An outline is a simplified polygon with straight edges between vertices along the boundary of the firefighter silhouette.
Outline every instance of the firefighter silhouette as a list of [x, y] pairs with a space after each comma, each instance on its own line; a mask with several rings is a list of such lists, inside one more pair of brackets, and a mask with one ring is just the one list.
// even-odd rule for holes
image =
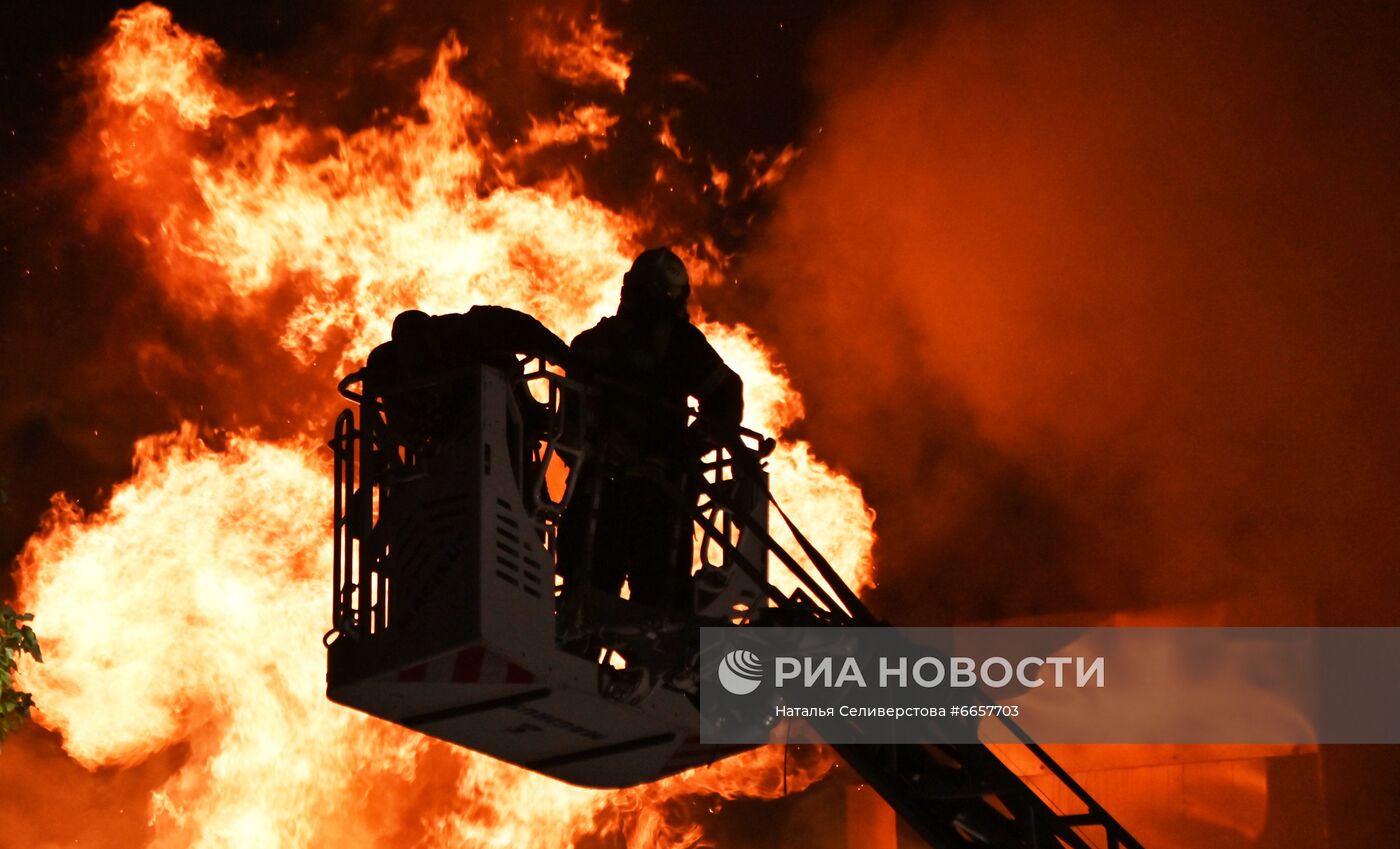
[[[421, 453], [431, 453], [436, 446], [458, 434], [465, 423], [463, 413], [471, 387], [465, 368], [482, 363], [497, 368], [513, 379], [523, 373], [517, 353], [537, 354], [562, 365], [569, 357], [568, 346], [532, 316], [500, 306], [475, 306], [466, 313], [430, 315], [418, 310], [403, 311], [394, 320], [391, 340], [376, 347], [367, 359], [366, 394], [382, 400], [387, 425], [397, 441]], [[547, 413], [518, 382], [517, 399], [529, 438], [537, 437], [546, 425]]]
[[[737, 443], [743, 408], [742, 381], [726, 364], [688, 317], [689, 278], [682, 260], [665, 247], [642, 252], [624, 276], [618, 311], [573, 339], [570, 374], [594, 386], [598, 399], [595, 417], [598, 439], [598, 461], [588, 465], [559, 530], [559, 568], [568, 596], [585, 570], [594, 589], [617, 596], [626, 580], [632, 602], [675, 611], [689, 608], [692, 549], [692, 518], [699, 457], [704, 445]], [[697, 421], [688, 427], [690, 396], [699, 402]]]

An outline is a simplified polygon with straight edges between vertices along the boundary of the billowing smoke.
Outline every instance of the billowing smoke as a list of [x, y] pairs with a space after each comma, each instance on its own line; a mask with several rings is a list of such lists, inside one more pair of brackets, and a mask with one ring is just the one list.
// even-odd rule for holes
[[1190, 602], [1315, 598], [1324, 621], [1392, 625], [1397, 619], [1396, 443], [1397, 201], [1396, 18], [1392, 11], [1341, 13], [1319, 5], [1013, 3], [843, 22], [819, 45], [816, 78], [825, 101], [808, 146], [746, 271], [770, 292], [768, 326], [808, 403], [810, 437], [850, 467], [877, 511], [882, 587], [876, 606], [906, 623]]

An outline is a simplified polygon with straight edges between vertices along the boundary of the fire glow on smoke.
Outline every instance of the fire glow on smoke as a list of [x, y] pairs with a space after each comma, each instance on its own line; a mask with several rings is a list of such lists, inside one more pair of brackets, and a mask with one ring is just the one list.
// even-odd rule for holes
[[[60, 733], [67, 753], [86, 767], [133, 765], [176, 745], [189, 754], [150, 799], [150, 846], [370, 846], [392, 837], [416, 846], [564, 845], [590, 834], [617, 834], [632, 846], [692, 845], [700, 836], [684, 800], [698, 795], [775, 796], [784, 790], [782, 754], [764, 750], [645, 787], [609, 792], [574, 788], [361, 716], [325, 701], [322, 645], [329, 604], [329, 456], [321, 446], [329, 418], [305, 420], [300, 437], [274, 442], [241, 432], [219, 451], [200, 443], [194, 425], [137, 444], [135, 472], [101, 512], [87, 516], [61, 497], [21, 556], [21, 606], [37, 612], [47, 663], [23, 670], [42, 725]], [[236, 91], [218, 80], [219, 46], [176, 26], [167, 10], [147, 4], [116, 16], [110, 38], [91, 59], [91, 117], [76, 145], [76, 161], [93, 172], [95, 205], [120, 217], [145, 248], [148, 267], [173, 303], [197, 316], [232, 312], [264, 319], [267, 346], [282, 346], [304, 364], [336, 357], [343, 372], [361, 360], [405, 307], [443, 313], [492, 302], [528, 311], [567, 339], [611, 311], [622, 272], [638, 248], [639, 221], [588, 199], [567, 171], [526, 184], [514, 175], [540, 152], [558, 144], [604, 145], [617, 117], [594, 103], [535, 120], [532, 131], [512, 147], [498, 148], [483, 129], [491, 108], [450, 74], [468, 48], [449, 36], [419, 89], [418, 116], [393, 118], [354, 133], [293, 121], [273, 96]], [[873, 518], [853, 482], [824, 465], [801, 440], [783, 439], [770, 464], [774, 492], [853, 586], [872, 581]], [[703, 323], [704, 331], [745, 380], [749, 426], [780, 436], [802, 414], [801, 405], [761, 342], [745, 327]], [[580, 86], [626, 87], [629, 58], [607, 27], [550, 21], [534, 55]], [[825, 774], [832, 762], [823, 756], [788, 765], [787, 790], [800, 789]], [[719, 271], [694, 251], [688, 257], [699, 278]]]

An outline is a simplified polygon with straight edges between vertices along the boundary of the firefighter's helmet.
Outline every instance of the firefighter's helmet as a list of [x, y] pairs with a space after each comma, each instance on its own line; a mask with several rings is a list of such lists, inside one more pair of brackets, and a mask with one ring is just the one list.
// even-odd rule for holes
[[685, 315], [690, 289], [689, 277], [683, 261], [666, 246], [646, 250], [637, 256], [628, 272], [624, 275], [621, 302], [623, 311], [634, 311], [663, 315]]

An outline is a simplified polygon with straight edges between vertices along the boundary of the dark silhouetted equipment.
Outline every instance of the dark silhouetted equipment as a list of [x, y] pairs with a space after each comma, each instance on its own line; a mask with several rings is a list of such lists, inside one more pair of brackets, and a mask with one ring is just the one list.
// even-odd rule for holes
[[[699, 743], [697, 627], [758, 624], [864, 626], [882, 625], [770, 497], [763, 461], [774, 443], [723, 415], [723, 396], [705, 395], [706, 381], [684, 382], [670, 398], [629, 374], [588, 362], [588, 338], [571, 353], [541, 337], [530, 343], [523, 337], [497, 345], [470, 343], [455, 353], [428, 346], [429, 368], [377, 367], [391, 354], [400, 365], [421, 354], [376, 353], [378, 361], [341, 381], [340, 390], [353, 404], [335, 422], [333, 628], [327, 633], [329, 698], [339, 703], [572, 783], [607, 788], [643, 783], [730, 755], [746, 747]], [[981, 745], [837, 745], [836, 750], [934, 847], [1090, 848], [1140, 849], [1140, 845], [1054, 761], [1007, 719], [1008, 725], [1079, 809], [1058, 811]], [[662, 525], [628, 532], [654, 535], [636, 544], [666, 565], [611, 562], [624, 542], [601, 542], [621, 511]], [[609, 492], [608, 483], [655, 459], [663, 486], [643, 491], [667, 504], [641, 506], [636, 492]], [[792, 533], [796, 550], [784, 550], [769, 533], [770, 508]], [[769, 562], [794, 574], [800, 588], [786, 594], [769, 581]], [[648, 575], [664, 577], [662, 589], [643, 589]], [[578, 547], [565, 555], [562, 536], [573, 535]], [[634, 590], [629, 600], [616, 591], [624, 578]], [[681, 391], [700, 400], [699, 410], [689, 410]], [[618, 444], [626, 433], [641, 439], [641, 445]], [[592, 332], [606, 334], [622, 314]]]

